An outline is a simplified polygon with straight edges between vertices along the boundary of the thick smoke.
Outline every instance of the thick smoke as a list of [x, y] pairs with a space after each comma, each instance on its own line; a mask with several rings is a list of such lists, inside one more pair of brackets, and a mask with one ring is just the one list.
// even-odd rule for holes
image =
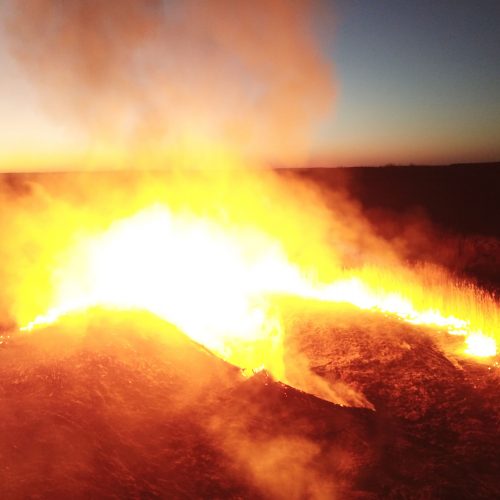
[[314, 1], [262, 0], [235, 2], [231, 0], [183, 1], [153, 0], [128, 0], [114, 1], [92, 0], [10, 0], [12, 12], [9, 28], [14, 52], [40, 90], [44, 106], [59, 119], [75, 124], [88, 133], [91, 144], [100, 143], [135, 154], [180, 160], [196, 147], [200, 156], [220, 151], [254, 160], [293, 161], [303, 158], [313, 128], [329, 110], [333, 99], [331, 68], [320, 52], [313, 35]]

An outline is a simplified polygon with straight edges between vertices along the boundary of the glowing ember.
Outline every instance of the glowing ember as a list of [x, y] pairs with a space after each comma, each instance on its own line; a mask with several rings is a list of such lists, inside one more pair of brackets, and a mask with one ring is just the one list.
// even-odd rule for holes
[[193, 339], [229, 361], [251, 372], [264, 366], [278, 378], [284, 378], [282, 347], [282, 330], [279, 313], [273, 303], [274, 296], [295, 296], [331, 302], [345, 302], [361, 308], [395, 315], [409, 323], [439, 327], [451, 333], [466, 336], [467, 353], [479, 356], [490, 356], [496, 354], [495, 340], [476, 329], [472, 330], [468, 320], [421, 306], [393, 288], [399, 288], [398, 283], [381, 285], [379, 274], [366, 269], [345, 272], [343, 277], [330, 284], [322, 283], [290, 261], [281, 243], [264, 232], [251, 227], [224, 225], [208, 218], [176, 214], [165, 205], [154, 205], [133, 216], [114, 223], [107, 231], [78, 241], [53, 273], [55, 292], [52, 308], [25, 326], [22, 330], [30, 330], [38, 326], [52, 323], [65, 314], [95, 306], [124, 309], [134, 308], [147, 310], [175, 325]]

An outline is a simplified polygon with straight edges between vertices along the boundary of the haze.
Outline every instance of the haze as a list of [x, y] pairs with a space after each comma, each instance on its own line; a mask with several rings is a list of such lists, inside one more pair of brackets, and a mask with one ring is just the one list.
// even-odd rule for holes
[[[432, 164], [497, 161], [500, 157], [500, 31], [500, 5], [494, 0], [403, 3], [387, 1], [329, 2], [304, 2], [290, 9], [288, 2], [255, 2], [250, 9], [242, 3], [228, 16], [228, 2], [209, 2], [212, 19], [206, 22], [199, 9], [177, 25], [182, 27], [182, 38], [195, 55], [172, 51], [171, 41], [158, 43], [159, 30], [154, 41], [156, 81], [145, 71], [146, 86], [127, 87], [127, 93], [117, 86], [119, 74], [102, 72], [100, 85], [84, 88], [87, 97], [82, 98], [82, 81], [78, 72], [73, 80], [64, 79], [65, 71], [81, 64], [81, 55], [35, 28], [28, 39], [22, 28], [29, 9], [11, 23], [18, 5], [30, 7], [30, 0], [9, 0], [0, 4], [0, 19], [3, 27], [0, 48], [0, 170], [41, 170], [119, 166], [162, 166], [186, 156], [185, 150], [198, 150], [189, 166], [211, 155], [215, 163], [224, 161], [236, 151], [270, 164], [338, 166], [396, 164]], [[134, 3], [104, 4], [93, 2], [104, 19], [113, 19]], [[188, 86], [181, 114], [178, 101], [162, 98], [166, 86], [178, 90], [181, 83]], [[234, 40], [237, 32], [236, 58], [229, 66], [225, 50]], [[175, 2], [167, 2], [163, 20], [170, 23], [176, 14]], [[137, 39], [130, 39], [111, 55], [122, 55], [133, 49]], [[221, 59], [215, 59], [210, 39], [214, 32], [225, 34], [216, 41]], [[270, 19], [264, 35], [257, 41], [255, 28], [262, 19]], [[131, 110], [136, 113], [139, 105], [141, 113], [131, 138], [129, 123]], [[252, 21], [233, 30], [238, 11]], [[210, 56], [200, 64], [197, 54], [205, 52]], [[264, 87], [268, 92], [266, 100], [257, 100]], [[184, 76], [179, 79], [179, 64]], [[222, 96], [227, 106], [220, 106]], [[72, 35], [78, 40], [78, 29]]]

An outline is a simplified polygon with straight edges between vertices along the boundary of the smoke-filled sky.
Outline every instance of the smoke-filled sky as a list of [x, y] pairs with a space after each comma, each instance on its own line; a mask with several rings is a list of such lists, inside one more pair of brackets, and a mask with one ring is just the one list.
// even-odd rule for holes
[[452, 0], [408, 2], [381, 0], [290, 1], [286, 0], [228, 1], [123, 0], [119, 2], [96, 0], [5, 0], [0, 3], [2, 34], [0, 41], [0, 170], [109, 166], [105, 163], [127, 165], [125, 157], [142, 164], [177, 161], [196, 149], [193, 162], [239, 154], [275, 164], [318, 162], [330, 165], [374, 165], [390, 163], [441, 163], [500, 160], [500, 4], [495, 0]]

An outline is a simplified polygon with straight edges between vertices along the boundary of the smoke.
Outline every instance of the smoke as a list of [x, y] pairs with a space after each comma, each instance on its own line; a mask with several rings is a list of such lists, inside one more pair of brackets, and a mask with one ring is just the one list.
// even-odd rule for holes
[[245, 468], [252, 481], [266, 497], [276, 499], [301, 499], [306, 498], [316, 500], [336, 498], [334, 481], [319, 467], [317, 462], [322, 458], [320, 446], [311, 440], [295, 436], [282, 436], [274, 438], [267, 436], [263, 439], [250, 439], [247, 430], [235, 435], [227, 434], [223, 448], [237, 463]]
[[[353, 385], [350, 385], [340, 380], [328, 381], [321, 377], [311, 370], [311, 359], [298, 349], [290, 346], [295, 341], [287, 339], [286, 346], [285, 362], [286, 372], [286, 380], [290, 385], [322, 399], [326, 400], [342, 406], [365, 408], [375, 410], [375, 406], [370, 402], [364, 394]], [[311, 333], [307, 332], [301, 332], [304, 337]], [[293, 330], [288, 332], [289, 336], [294, 336]]]
[[235, 2], [230, 0], [184, 1], [156, 0], [123, 0], [119, 2], [96, 0], [72, 0], [61, 2], [49, 0], [10, 0], [12, 14], [9, 27], [13, 51], [29, 76], [38, 86], [45, 108], [65, 123], [76, 125], [87, 134], [92, 144], [122, 150], [130, 157], [167, 160], [192, 166], [193, 157], [203, 164], [204, 156], [242, 158], [249, 160], [296, 161], [304, 157], [313, 129], [330, 110], [334, 94], [330, 64], [321, 53], [313, 35], [315, 1], [259, 0], [251, 2]]
[[396, 253], [401, 256], [402, 260], [413, 263], [420, 262], [427, 262], [448, 270], [460, 279], [479, 280], [482, 287], [498, 292], [498, 286], [500, 271], [500, 241], [495, 236], [454, 231], [446, 228], [441, 224], [435, 223], [422, 207], [414, 207], [409, 210], [396, 212], [380, 208], [373, 208], [366, 211], [366, 216], [380, 238], [386, 240]]

